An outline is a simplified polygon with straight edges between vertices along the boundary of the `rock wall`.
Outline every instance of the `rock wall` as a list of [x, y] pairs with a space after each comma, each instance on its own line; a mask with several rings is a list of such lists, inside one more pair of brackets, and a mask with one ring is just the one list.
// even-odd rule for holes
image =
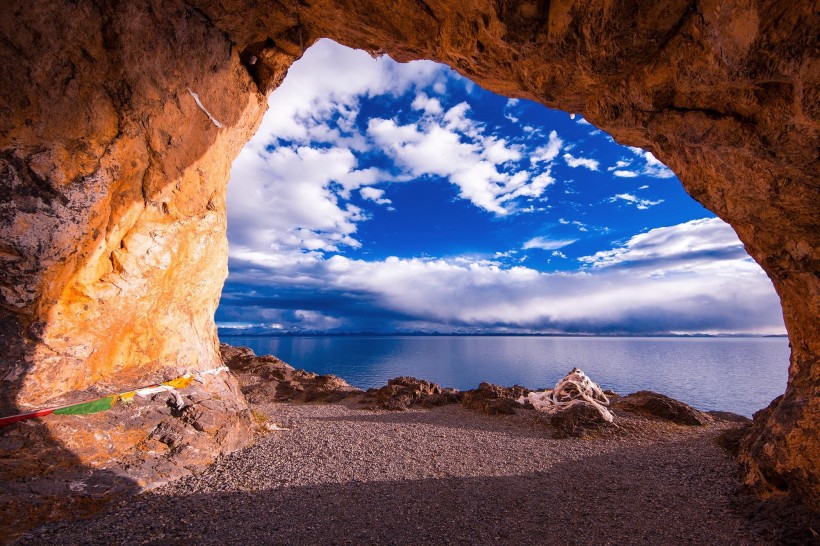
[[580, 114], [622, 143], [647, 148], [676, 172], [690, 194], [733, 226], [752, 257], [768, 272], [780, 297], [792, 345], [788, 390], [757, 421], [741, 452], [747, 482], [765, 493], [788, 492], [820, 507], [820, 396], [820, 256], [818, 136], [820, 62], [816, 56], [819, 21], [814, 2], [806, 0], [461, 0], [309, 0], [276, 0], [60, 1], [40, 4], [10, 0], [0, 16], [0, 56], [7, 75], [0, 83], [0, 366], [5, 407], [31, 408], [76, 391], [119, 387], [213, 366], [218, 357], [213, 315], [226, 272], [225, 189], [230, 163], [259, 124], [267, 95], [281, 81], [290, 63], [320, 36], [402, 61], [424, 58], [444, 62], [487, 89]]

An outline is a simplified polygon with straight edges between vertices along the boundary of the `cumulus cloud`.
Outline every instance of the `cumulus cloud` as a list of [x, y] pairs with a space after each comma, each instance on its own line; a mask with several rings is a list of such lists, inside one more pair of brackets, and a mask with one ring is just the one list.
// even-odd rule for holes
[[599, 162], [595, 159], [579, 157], [575, 157], [569, 153], [565, 153], [563, 157], [567, 165], [572, 168], [583, 167], [593, 171], [599, 171]]
[[416, 110], [420, 110], [427, 114], [438, 114], [442, 113], [442, 105], [438, 99], [429, 97], [424, 93], [420, 92], [411, 104], [411, 107]]
[[[443, 66], [424, 61], [400, 65], [385, 57], [374, 60], [364, 52], [345, 48], [328, 40], [320, 40], [293, 64], [285, 81], [269, 98], [270, 107], [258, 132], [245, 147], [233, 164], [228, 195], [228, 210], [242, 210], [241, 214], [229, 214], [228, 230], [231, 256], [254, 257], [267, 265], [292, 254], [338, 251], [342, 247], [360, 247], [355, 235], [357, 224], [369, 216], [349, 201], [354, 190], [360, 190], [362, 198], [380, 204], [390, 204], [383, 191], [368, 187], [381, 182], [393, 182], [407, 179], [372, 167], [360, 168], [358, 154], [372, 146], [356, 127], [361, 97], [388, 94], [398, 95], [443, 80]], [[414, 105], [431, 114], [441, 110], [438, 100], [418, 92]]]
[[645, 210], [653, 206], [655, 206], [664, 202], [664, 200], [652, 200], [639, 198], [634, 195], [627, 193], [623, 193], [621, 194], [617, 194], [609, 199], [610, 202], [616, 202], [621, 201], [633, 205], [640, 210]]
[[[362, 246], [356, 238], [357, 224], [368, 219], [368, 213], [349, 202], [355, 192], [364, 200], [380, 205], [392, 205], [386, 187], [374, 188], [378, 184], [404, 182], [428, 176], [441, 176], [459, 188], [459, 196], [496, 215], [544, 210], [527, 202], [544, 199], [545, 189], [556, 182], [550, 170], [563, 142], [553, 130], [546, 145], [525, 157], [525, 145], [494, 134], [471, 117], [467, 102], [447, 108], [429, 92], [444, 94], [448, 76], [443, 66], [424, 61], [399, 64], [385, 57], [374, 60], [366, 53], [345, 48], [328, 40], [319, 40], [290, 70], [287, 79], [270, 97], [270, 106], [260, 129], [234, 161], [228, 195], [228, 209], [243, 211], [229, 216], [230, 255], [269, 264], [294, 256], [301, 262], [308, 256]], [[421, 115], [412, 123], [400, 123], [393, 119], [372, 119], [363, 127], [359, 118], [362, 99], [385, 95], [403, 96], [412, 92], [411, 108]], [[360, 158], [377, 153], [393, 158], [392, 173], [362, 163]], [[506, 109], [515, 108], [516, 100], [508, 101]]]
[[516, 210], [515, 200], [521, 198], [539, 198], [554, 181], [548, 168], [537, 174], [524, 170], [503, 170], [500, 166], [522, 159], [520, 146], [486, 133], [484, 127], [469, 117], [469, 105], [461, 102], [440, 114], [426, 117], [415, 123], [401, 124], [392, 119], [376, 118], [369, 120], [367, 135], [402, 168], [414, 177], [433, 175], [445, 178], [460, 188], [460, 197], [487, 211], [504, 216]]
[[627, 170], [614, 170], [613, 175], [617, 177], [627, 178], [631, 178], [638, 177], [639, 173], [635, 171]]
[[557, 132], [553, 130], [550, 132], [548, 141], [546, 145], [537, 148], [530, 156], [530, 162], [534, 164], [545, 162], [550, 162], [556, 159], [563, 145], [563, 141], [558, 137]]
[[517, 99], [512, 98], [508, 99], [504, 109], [504, 117], [514, 123], [518, 123], [519, 118], [512, 113], [511, 114], [511, 110], [517, 106], [520, 101]]
[[[301, 142], [319, 141], [341, 143], [344, 133], [326, 123], [330, 119], [337, 119], [339, 127], [351, 128], [358, 112], [360, 96], [388, 94], [397, 95], [442, 80], [445, 68], [430, 61], [417, 61], [399, 65], [386, 56], [373, 60], [366, 52], [342, 47], [327, 39], [322, 39], [308, 49], [303, 56], [289, 68], [288, 76], [271, 96], [272, 109], [265, 116], [258, 133], [269, 138], [272, 134], [279, 139]], [[351, 140], [346, 143], [355, 147], [358, 143], [353, 135], [347, 135]], [[268, 141], [256, 142], [264, 147]]]
[[250, 148], [243, 150], [233, 167], [228, 198], [228, 209], [243, 212], [229, 217], [228, 234], [232, 251], [242, 248], [273, 252], [294, 248], [337, 250], [339, 245], [360, 246], [354, 237], [357, 222], [363, 219], [362, 210], [353, 205], [343, 203], [329, 188], [332, 181], [343, 187], [356, 187], [364, 181], [373, 182], [383, 178], [377, 170], [356, 170], [357, 160], [349, 150], [337, 148], [320, 149], [301, 146], [296, 148], [282, 147], [261, 154]]
[[360, 190], [360, 194], [363, 199], [372, 201], [378, 204], [382, 205], [391, 204], [392, 201], [383, 197], [385, 192], [381, 189], [379, 189], [372, 187], [365, 187]]
[[672, 171], [661, 162], [650, 152], [634, 147], [628, 147], [633, 153], [644, 160], [645, 164], [641, 172], [643, 175], [659, 178], [671, 178], [675, 176], [674, 172]]
[[[656, 178], [671, 178], [675, 176], [674, 172], [667, 167], [656, 158], [652, 153], [636, 147], [627, 147], [637, 158], [633, 159], [623, 158], [617, 161], [614, 165], [607, 168], [615, 177], [632, 178], [640, 176], [646, 176]], [[634, 161], [638, 161], [636, 166]]]

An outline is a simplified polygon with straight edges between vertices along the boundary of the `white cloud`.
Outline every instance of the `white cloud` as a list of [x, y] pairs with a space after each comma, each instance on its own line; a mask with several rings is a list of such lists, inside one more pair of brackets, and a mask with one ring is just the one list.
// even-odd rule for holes
[[440, 114], [442, 110], [441, 102], [437, 99], [428, 97], [425, 93], [418, 93], [411, 106], [413, 109], [420, 110], [428, 114]]
[[613, 171], [617, 169], [624, 169], [632, 164], [631, 160], [627, 160], [621, 159], [616, 162], [614, 166], [611, 166], [606, 169], [609, 171]]
[[524, 250], [531, 249], [556, 250], [565, 247], [577, 242], [577, 239], [552, 239], [542, 236], [538, 236], [526, 241], [522, 247]]
[[497, 259], [502, 258], [508, 258], [512, 257], [519, 252], [516, 250], [510, 250], [503, 252], [499, 251], [494, 253], [493, 257]]
[[[353, 191], [361, 188], [362, 197], [379, 204], [391, 203], [370, 186], [382, 182], [404, 181], [406, 177], [392, 175], [373, 167], [360, 169], [355, 152], [365, 151], [371, 146], [356, 125], [361, 97], [388, 94], [396, 95], [440, 81], [445, 67], [426, 61], [398, 64], [385, 57], [374, 60], [367, 53], [346, 48], [327, 40], [320, 40], [292, 65], [287, 78], [269, 97], [270, 107], [258, 131], [233, 163], [228, 195], [228, 209], [242, 213], [229, 215], [228, 224], [231, 257], [253, 258], [268, 265], [298, 252], [300, 262], [321, 253], [338, 251], [342, 246], [357, 247], [361, 245], [355, 238], [356, 224], [367, 219], [367, 214], [347, 201]], [[442, 111], [438, 101], [418, 92], [415, 104], [431, 114]]]
[[361, 244], [353, 238], [357, 222], [365, 218], [360, 209], [350, 204], [343, 204], [329, 188], [332, 181], [343, 187], [355, 187], [363, 181], [380, 179], [378, 172], [371, 170], [356, 170], [357, 160], [349, 150], [337, 148], [321, 149], [302, 146], [296, 148], [282, 147], [260, 154], [251, 147], [245, 148], [234, 163], [228, 195], [229, 210], [242, 212], [229, 215], [228, 230], [232, 253], [242, 248], [264, 252], [275, 252], [295, 248], [305, 248], [309, 250], [337, 250], [340, 245], [357, 247]]
[[557, 251], [553, 251], [551, 254], [552, 257], [558, 257], [563, 259], [567, 259], [567, 257], [563, 252], [556, 250]]
[[483, 146], [485, 156], [495, 165], [501, 165], [508, 162], [520, 160], [522, 156], [520, 146], [510, 145], [507, 140], [489, 136], [484, 139]]
[[[331, 129], [326, 121], [337, 112], [340, 116], [340, 126], [350, 128], [358, 110], [359, 96], [387, 94], [397, 95], [415, 87], [423, 87], [439, 79], [445, 68], [441, 65], [428, 61], [416, 61], [399, 65], [387, 57], [375, 59], [363, 51], [346, 48], [326, 39], [321, 39], [309, 48], [300, 60], [296, 61], [289, 69], [287, 78], [269, 97], [271, 109], [266, 113], [258, 133], [303, 143], [313, 141], [342, 143], [344, 136], [338, 129]], [[353, 147], [361, 143], [349, 134], [347, 143]], [[269, 142], [265, 139], [257, 144], [263, 148]]]
[[514, 200], [521, 198], [540, 198], [546, 187], [555, 182], [548, 169], [534, 177], [527, 171], [508, 172], [499, 170], [499, 166], [521, 159], [520, 147], [492, 135], [485, 135], [485, 128], [468, 117], [469, 106], [465, 103], [459, 103], [438, 116], [430, 116], [416, 123], [400, 125], [391, 119], [371, 119], [368, 126], [367, 135], [413, 177], [434, 175], [446, 178], [460, 188], [460, 197], [467, 199], [477, 206], [498, 215], [505, 215], [516, 210]]
[[503, 112], [504, 117], [514, 123], [518, 123], [519, 118], [509, 111], [514, 108], [520, 101], [517, 99], [512, 98], [508, 99]]
[[556, 159], [563, 145], [563, 141], [558, 137], [557, 132], [553, 130], [549, 135], [549, 139], [546, 145], [537, 148], [530, 156], [530, 162], [534, 164], [542, 162], [550, 162]]
[[643, 167], [640, 171], [641, 175], [657, 178], [673, 178], [676, 174], [657, 159], [652, 153], [636, 147], [628, 147], [629, 150], [639, 157], [643, 159], [645, 163]]
[[[751, 263], [741, 243], [730, 226], [717, 218], [703, 218], [672, 226], [657, 228], [634, 236], [621, 246], [578, 259], [583, 263], [597, 269], [623, 264], [656, 266], [657, 262], [665, 262], [668, 270], [688, 269], [710, 267], [725, 259], [738, 260], [744, 263]], [[745, 265], [735, 263], [735, 267], [745, 269]]]
[[642, 199], [628, 193], [621, 193], [609, 198], [609, 202], [616, 202], [620, 200], [633, 205], [640, 210], [645, 210], [653, 206], [655, 206], [664, 202], [664, 200], [656, 200]]
[[575, 157], [569, 153], [565, 153], [563, 157], [568, 166], [574, 168], [580, 167], [584, 167], [590, 170], [595, 171], [599, 170], [599, 163], [597, 160], [589, 158]]
[[[315, 262], [312, 268], [299, 268], [301, 277], [294, 281], [289, 265], [273, 273], [258, 273], [257, 279], [277, 278], [286, 285], [297, 284], [305, 290], [332, 289], [339, 294], [359, 294], [377, 309], [379, 318], [386, 312], [396, 313], [398, 325], [424, 323], [440, 329], [463, 326], [589, 332], [738, 332], [771, 334], [784, 332], [779, 302], [768, 278], [744, 253], [735, 236], [719, 220], [707, 219], [658, 229], [633, 237], [626, 244], [587, 258], [588, 271], [564, 273], [544, 273], [522, 266], [506, 268], [487, 260], [402, 259], [394, 257], [379, 261], [355, 260], [339, 256]], [[562, 258], [557, 248], [553, 257]]]
[[389, 199], [383, 198], [385, 191], [381, 189], [379, 189], [372, 187], [365, 187], [360, 190], [360, 194], [363, 199], [372, 201], [381, 205], [390, 204], [393, 202]]
[[627, 178], [631, 178], [638, 177], [639, 173], [634, 171], [624, 170], [614, 170], [613, 175], [617, 177]]

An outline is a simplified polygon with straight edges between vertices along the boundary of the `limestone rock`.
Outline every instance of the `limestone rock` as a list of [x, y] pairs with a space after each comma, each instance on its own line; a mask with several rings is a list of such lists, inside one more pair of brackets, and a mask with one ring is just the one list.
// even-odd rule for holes
[[[290, 63], [320, 36], [402, 61], [425, 58], [445, 63], [489, 90], [580, 114], [623, 144], [643, 147], [673, 169], [694, 198], [732, 225], [749, 253], [769, 275], [781, 299], [792, 348], [788, 387], [783, 396], [755, 420], [754, 430], [741, 449], [746, 481], [765, 493], [791, 493], [820, 509], [820, 395], [820, 238], [816, 151], [820, 145], [820, 65], [817, 58], [818, 16], [815, 3], [807, 0], [550, 1], [440, 0], [385, 2], [342, 0], [259, 2], [250, 0], [6, 1], [0, 14], [0, 61], [6, 70], [0, 89], [0, 412], [33, 408], [67, 395], [103, 386], [121, 390], [152, 374], [167, 377], [214, 367], [220, 360], [213, 317], [226, 271], [225, 190], [231, 162], [259, 125], [269, 91], [281, 81]], [[197, 106], [194, 92], [212, 117]]]
[[613, 403], [613, 408], [669, 421], [680, 425], [703, 426], [709, 423], [711, 419], [708, 415], [684, 403], [661, 394], [650, 391], [639, 391], [617, 399]]
[[486, 382], [482, 382], [477, 389], [466, 391], [462, 393], [461, 403], [467, 408], [491, 415], [511, 415], [515, 413], [517, 409], [525, 407], [515, 401], [520, 397], [524, 396], [530, 392], [530, 390], [520, 386], [516, 385], [512, 387], [504, 387], [492, 384]]

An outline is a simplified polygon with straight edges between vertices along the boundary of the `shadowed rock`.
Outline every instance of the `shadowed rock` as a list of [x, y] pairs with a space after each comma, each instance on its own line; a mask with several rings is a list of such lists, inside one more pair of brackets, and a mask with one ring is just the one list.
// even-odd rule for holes
[[743, 424], [751, 424], [752, 420], [747, 417], [732, 412], [724, 411], [713, 410], [705, 413], [713, 418], [717, 420], [736, 423]]
[[243, 393], [251, 403], [276, 402], [336, 402], [363, 391], [351, 386], [341, 378], [331, 375], [321, 375], [296, 369], [273, 355], [256, 356], [252, 350], [246, 347], [236, 347], [221, 343], [220, 348], [225, 364], [237, 375]]
[[462, 393], [461, 403], [467, 408], [491, 415], [510, 415], [515, 413], [516, 409], [527, 407], [531, 408], [530, 404], [524, 405], [518, 404], [515, 400], [529, 393], [530, 389], [516, 385], [512, 387], [504, 387], [492, 384], [486, 382], [482, 382], [477, 389], [466, 391]]
[[413, 406], [430, 407], [439, 406], [457, 402], [461, 395], [456, 389], [444, 388], [435, 383], [410, 377], [403, 376], [388, 380], [387, 385], [377, 389], [369, 389], [360, 403], [362, 407], [395, 410], [406, 410]]
[[616, 400], [613, 404], [613, 408], [670, 421], [677, 424], [695, 426], [702, 426], [707, 424], [711, 419], [708, 415], [684, 403], [661, 394], [650, 391], [639, 391]]
[[586, 403], [578, 403], [565, 408], [549, 416], [549, 422], [556, 430], [555, 436], [559, 438], [580, 437], [589, 437], [594, 436], [602, 429], [606, 427], [612, 427], [613, 425], [607, 422], [598, 410], [590, 404]]

